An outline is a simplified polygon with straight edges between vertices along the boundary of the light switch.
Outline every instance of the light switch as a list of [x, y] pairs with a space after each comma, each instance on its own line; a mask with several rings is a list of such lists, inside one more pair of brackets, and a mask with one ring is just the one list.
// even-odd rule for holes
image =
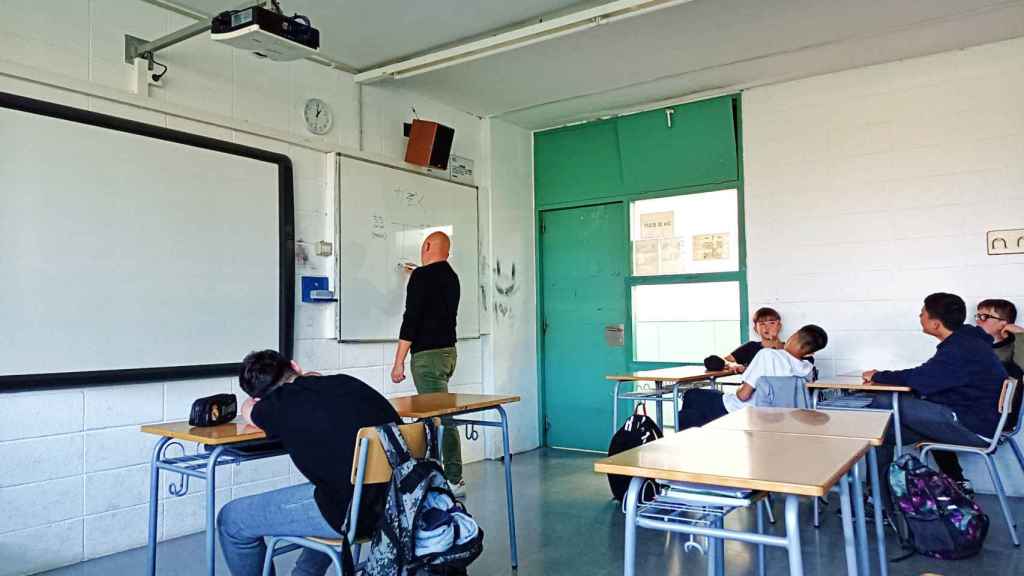
[[1013, 229], [1011, 230], [1001, 230], [989, 231], [987, 234], [987, 254], [992, 255], [1019, 254], [1024, 253], [1024, 229]]

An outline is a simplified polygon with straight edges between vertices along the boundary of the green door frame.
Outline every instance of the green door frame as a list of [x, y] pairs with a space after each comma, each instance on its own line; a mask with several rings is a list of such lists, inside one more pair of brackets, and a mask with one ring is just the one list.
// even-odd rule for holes
[[[547, 431], [545, 410], [546, 386], [544, 375], [544, 320], [543, 267], [540, 238], [543, 212], [551, 210], [620, 203], [626, 211], [625, 226], [625, 238], [629, 238], [630, 206], [633, 201], [729, 189], [737, 189], [737, 209], [739, 244], [739, 257], [738, 270], [733, 272], [636, 277], [631, 275], [624, 278], [627, 316], [625, 340], [628, 367], [632, 371], [687, 365], [698, 365], [698, 362], [639, 362], [635, 360], [635, 347], [631, 299], [633, 285], [728, 281], [740, 281], [740, 335], [742, 340], [749, 323], [749, 310], [746, 256], [744, 175], [741, 98], [738, 93], [734, 100], [737, 155], [737, 180], [639, 193], [629, 193], [586, 200], [535, 205], [535, 267], [537, 278], [535, 288], [537, 329], [535, 339], [537, 362], [539, 440], [541, 446], [547, 446]], [[626, 269], [632, 271], [632, 249], [627, 251]]]

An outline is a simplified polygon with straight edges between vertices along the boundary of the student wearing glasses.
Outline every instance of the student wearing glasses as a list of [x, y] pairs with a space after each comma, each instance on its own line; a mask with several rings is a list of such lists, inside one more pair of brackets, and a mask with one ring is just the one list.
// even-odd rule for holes
[[[1009, 376], [1022, 381], [1024, 357], [1024, 328], [1016, 324], [1017, 310], [1013, 303], [1002, 299], [986, 299], [978, 303], [975, 318], [976, 325], [993, 338], [992, 348], [995, 354], [1006, 370]], [[953, 478], [962, 477], [962, 470], [956, 454], [935, 452], [937, 464], [942, 472]], [[1012, 412], [1007, 421], [1007, 427], [1014, 425], [1021, 406], [1022, 392], [1019, 387], [1015, 393]], [[960, 487], [966, 491], [973, 492], [972, 486], [964, 480]]]

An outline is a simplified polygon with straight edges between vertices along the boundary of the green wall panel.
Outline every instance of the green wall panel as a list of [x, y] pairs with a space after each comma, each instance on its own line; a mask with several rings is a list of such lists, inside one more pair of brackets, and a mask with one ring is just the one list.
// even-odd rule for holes
[[[618, 119], [618, 131], [622, 160], [622, 173], [626, 191], [643, 192], [731, 181], [738, 179], [737, 152], [732, 97], [724, 97], [640, 113]], [[666, 110], [672, 110], [670, 128], [667, 119]]]
[[537, 133], [534, 141], [535, 189], [537, 205], [547, 205], [568, 202], [579, 202], [621, 194], [623, 190], [618, 132], [615, 121], [602, 121]]

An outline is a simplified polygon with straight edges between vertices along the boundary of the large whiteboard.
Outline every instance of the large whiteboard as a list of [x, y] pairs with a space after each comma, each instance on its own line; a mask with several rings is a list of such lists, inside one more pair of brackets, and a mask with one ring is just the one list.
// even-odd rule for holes
[[166, 379], [233, 373], [244, 355], [252, 349], [290, 347], [293, 273], [289, 251], [291, 229], [291, 169], [286, 157], [83, 111], [0, 94], [0, 320], [0, 384], [3, 388], [104, 383], [121, 380]]
[[339, 156], [339, 243], [340, 247], [339, 312], [340, 340], [397, 340], [404, 306], [405, 288], [409, 273], [402, 270], [402, 262], [419, 263], [421, 242], [432, 231], [443, 230], [453, 238], [450, 263], [459, 277], [461, 292], [457, 321], [457, 337], [462, 338], [479, 337], [478, 227], [477, 192], [475, 188], [372, 162]]

